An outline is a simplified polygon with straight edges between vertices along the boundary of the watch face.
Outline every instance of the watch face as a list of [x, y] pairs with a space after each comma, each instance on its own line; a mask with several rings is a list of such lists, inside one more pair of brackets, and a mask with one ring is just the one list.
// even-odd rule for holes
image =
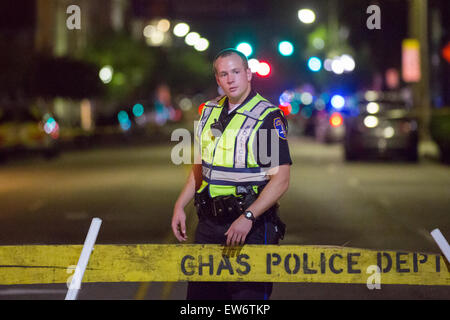
[[249, 212], [247, 212], [246, 215], [247, 218], [251, 218], [252, 216], [253, 215]]

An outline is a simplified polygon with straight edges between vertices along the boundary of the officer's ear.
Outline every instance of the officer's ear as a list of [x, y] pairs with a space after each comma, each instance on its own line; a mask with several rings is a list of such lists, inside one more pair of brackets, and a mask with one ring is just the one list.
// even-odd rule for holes
[[248, 83], [249, 82], [252, 80], [252, 72], [250, 68], [247, 68], [246, 71]]

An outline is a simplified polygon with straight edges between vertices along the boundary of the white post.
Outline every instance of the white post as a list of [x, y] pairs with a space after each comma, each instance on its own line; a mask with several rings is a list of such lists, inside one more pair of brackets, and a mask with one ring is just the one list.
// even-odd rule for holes
[[450, 245], [442, 234], [439, 229], [434, 229], [431, 233], [432, 236], [436, 242], [446, 258], [449, 263], [450, 263]]
[[81, 286], [81, 282], [86, 268], [98, 234], [102, 221], [101, 219], [97, 218], [93, 218], [80, 256], [73, 276], [65, 298], [65, 300], [76, 300]]

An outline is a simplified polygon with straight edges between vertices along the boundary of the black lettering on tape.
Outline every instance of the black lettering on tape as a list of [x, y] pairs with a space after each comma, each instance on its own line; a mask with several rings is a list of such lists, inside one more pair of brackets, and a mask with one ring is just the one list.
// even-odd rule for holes
[[244, 259], [248, 260], [249, 258], [250, 257], [246, 254], [239, 254], [236, 260], [239, 265], [245, 267], [243, 271], [239, 268], [236, 269], [236, 272], [240, 275], [245, 275], [249, 273], [251, 269], [250, 265], [245, 261], [242, 260]]
[[[428, 258], [426, 254], [422, 254], [414, 253], [413, 256], [413, 270], [416, 274], [418, 272], [419, 268], [419, 263], [422, 264], [426, 262], [427, 262]], [[423, 258], [419, 260], [418, 257], [418, 255], [421, 255], [422, 257]]]
[[401, 258], [402, 254], [404, 257], [404, 255], [408, 256], [408, 253], [400, 252], [396, 252], [396, 271], [399, 273], [406, 273], [410, 272], [410, 269], [408, 268], [401, 268], [401, 265], [407, 263], [407, 260], [402, 260]]
[[190, 255], [187, 255], [183, 257], [181, 261], [181, 269], [184, 275], [190, 276], [194, 274], [194, 270], [192, 270], [192, 263], [188, 263], [188, 265], [191, 269], [191, 271], [187, 271], [186, 268], [186, 260], [192, 260], [196, 259], [194, 257]]
[[336, 274], [342, 273], [343, 271], [343, 269], [336, 269], [334, 266], [334, 260], [336, 257], [340, 257], [338, 258], [342, 259], [342, 255], [338, 254], [333, 254], [330, 258], [329, 263], [329, 267], [332, 272]]
[[209, 275], [213, 275], [213, 255], [209, 255], [208, 258], [209, 261], [207, 263], [203, 263], [203, 257], [200, 255], [198, 258], [198, 273], [199, 275], [203, 275], [203, 267], [209, 267]]
[[353, 266], [358, 264], [358, 262], [353, 260], [353, 257], [357, 257], [361, 255], [360, 253], [348, 253], [347, 258], [347, 273], [356, 274], [361, 273], [361, 270], [357, 269], [353, 269]]
[[313, 269], [309, 269], [308, 264], [308, 255], [309, 254], [305, 253], [303, 255], [303, 265], [304, 273], [307, 274], [316, 274], [317, 272], [317, 270]]
[[[279, 254], [275, 253], [267, 253], [266, 258], [266, 274], [272, 274], [272, 266], [276, 266], [280, 264], [281, 262], [281, 258]], [[276, 258], [276, 260], [272, 262], [272, 258]]]
[[320, 256], [320, 269], [322, 274], [324, 274], [326, 271], [326, 260], [325, 253], [321, 253]]
[[[380, 269], [382, 273], [386, 273], [390, 271], [392, 267], [392, 260], [391, 256], [387, 253], [382, 253], [378, 252], [377, 255], [377, 264]], [[387, 263], [386, 268], [383, 268], [383, 257], [385, 257], [387, 261]]]
[[222, 259], [219, 264], [217, 271], [217, 275], [220, 275], [223, 269], [225, 269], [229, 271], [230, 275], [233, 275], [234, 273], [233, 269], [228, 256], [222, 256]]
[[[285, 268], [285, 271], [289, 274], [296, 274], [299, 272], [300, 266], [300, 259], [298, 255], [296, 254], [288, 254], [285, 258], [284, 264]], [[291, 257], [293, 257], [295, 262], [294, 268], [292, 271], [290, 268], [290, 263]]]
[[436, 272], [440, 272], [440, 256], [438, 255], [436, 255]]

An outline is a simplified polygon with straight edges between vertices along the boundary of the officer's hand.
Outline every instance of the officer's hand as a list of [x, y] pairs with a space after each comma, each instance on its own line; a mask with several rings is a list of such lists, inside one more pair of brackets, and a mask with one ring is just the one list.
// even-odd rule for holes
[[234, 246], [238, 245], [242, 245], [246, 242], [245, 241], [247, 235], [250, 231], [253, 225], [252, 221], [246, 218], [242, 215], [240, 217], [235, 220], [225, 234], [227, 236], [227, 240], [226, 244], [229, 246], [230, 245]]
[[185, 241], [187, 240], [186, 227], [186, 215], [184, 211], [184, 209], [176, 207], [175, 206], [174, 210], [171, 224], [173, 232], [175, 236], [180, 242]]

